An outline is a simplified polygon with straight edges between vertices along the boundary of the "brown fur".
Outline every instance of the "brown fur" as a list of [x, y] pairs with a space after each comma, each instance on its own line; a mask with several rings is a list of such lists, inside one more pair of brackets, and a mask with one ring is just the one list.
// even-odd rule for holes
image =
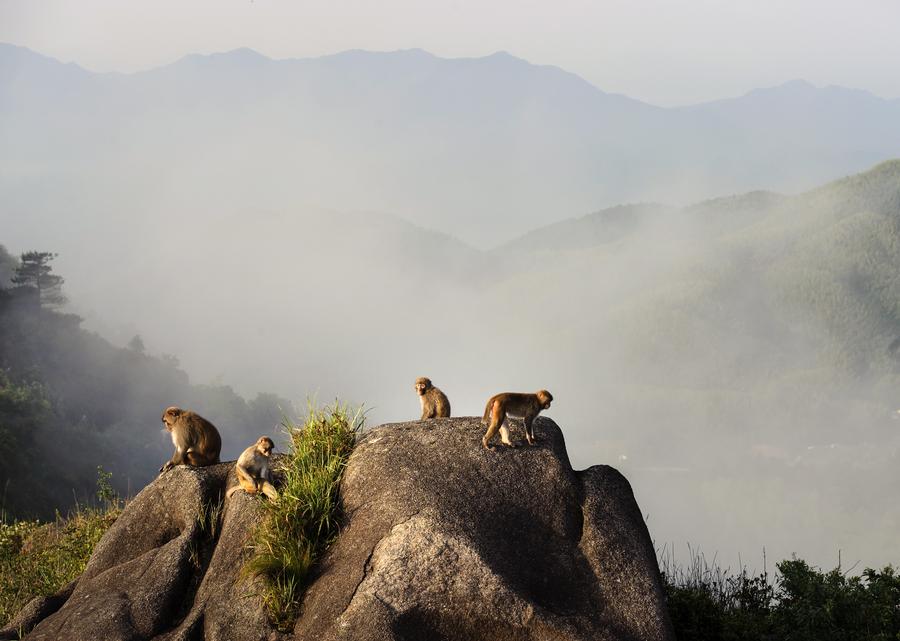
[[236, 492], [241, 489], [252, 495], [261, 492], [273, 500], [278, 499], [278, 493], [273, 484], [270, 466], [270, 454], [274, 447], [272, 439], [267, 436], [262, 436], [252, 445], [244, 450], [236, 462], [235, 471], [238, 479], [239, 485], [231, 487], [225, 495], [230, 498]]
[[553, 397], [547, 390], [541, 390], [536, 393], [501, 393], [490, 398], [486, 406], [482, 422], [490, 424], [482, 440], [483, 447], [490, 449], [490, 442], [499, 430], [501, 437], [501, 441], [504, 445], [513, 446], [509, 438], [509, 429], [504, 423], [508, 416], [523, 418], [527, 442], [530, 446], [535, 443], [533, 428], [533, 421], [542, 410], [550, 407]]
[[166, 471], [175, 465], [184, 464], [199, 467], [215, 464], [219, 462], [221, 449], [221, 438], [218, 431], [212, 423], [192, 411], [181, 409], [177, 407], [168, 407], [161, 417], [167, 431], [171, 433], [175, 451], [171, 459], [161, 468], [160, 473]]
[[420, 420], [435, 418], [448, 418], [451, 414], [451, 409], [449, 401], [446, 395], [439, 389], [433, 386], [429, 378], [423, 377], [416, 378], [415, 387], [420, 399], [422, 410], [422, 415]]

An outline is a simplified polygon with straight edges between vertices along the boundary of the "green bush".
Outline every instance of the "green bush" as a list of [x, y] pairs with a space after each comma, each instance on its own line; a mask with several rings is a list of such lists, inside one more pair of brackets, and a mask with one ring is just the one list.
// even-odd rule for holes
[[364, 421], [362, 411], [353, 412], [345, 405], [336, 403], [321, 410], [311, 405], [303, 425], [298, 426], [285, 419], [284, 423], [290, 439], [290, 449], [279, 463], [278, 470], [282, 478], [279, 500], [263, 502], [266, 516], [253, 534], [254, 555], [245, 567], [245, 574], [262, 577], [264, 586], [262, 597], [273, 624], [283, 630], [291, 629], [299, 613], [299, 603], [310, 569], [338, 533], [340, 516], [338, 490], [341, 477]]
[[859, 576], [849, 576], [839, 568], [824, 572], [799, 559], [786, 560], [777, 564], [777, 573], [771, 578], [764, 572], [753, 576], [743, 569], [738, 575], [706, 563], [702, 555], [694, 554], [688, 568], [676, 566], [667, 555], [661, 561], [669, 611], [678, 641], [900, 641], [900, 578], [891, 565], [880, 571], [867, 569]]

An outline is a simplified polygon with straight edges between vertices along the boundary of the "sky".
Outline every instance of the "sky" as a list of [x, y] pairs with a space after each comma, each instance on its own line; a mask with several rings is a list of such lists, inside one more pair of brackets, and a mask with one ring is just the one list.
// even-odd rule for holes
[[246, 46], [272, 58], [316, 57], [349, 49], [386, 50], [421, 48], [443, 57], [479, 57], [503, 50], [536, 64], [556, 65], [581, 76], [605, 91], [624, 94], [659, 106], [675, 106], [740, 95], [756, 87], [777, 85], [799, 77], [821, 86], [832, 84], [864, 89], [885, 98], [900, 98], [900, 38], [895, 37], [900, 20], [900, 4], [894, 0], [865, 0], [853, 3], [830, 0], [619, 0], [592, 2], [585, 0], [378, 0], [201, 0], [190, 2], [182, 0], [0, 0], [0, 42], [12, 43], [96, 71], [133, 71], [163, 65], [189, 53], [212, 53]]

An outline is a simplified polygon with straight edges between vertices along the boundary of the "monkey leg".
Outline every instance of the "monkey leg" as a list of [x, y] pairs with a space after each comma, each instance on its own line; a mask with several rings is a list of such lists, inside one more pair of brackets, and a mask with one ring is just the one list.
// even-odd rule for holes
[[504, 423], [499, 428], [500, 433], [501, 437], [501, 442], [505, 445], [511, 447], [516, 447], [511, 441], [509, 437], [509, 430], [508, 425]]
[[235, 470], [239, 485], [232, 488], [231, 491], [232, 493], [240, 489], [242, 489], [252, 496], [258, 492], [258, 488], [256, 480], [242, 467], [236, 464]]
[[184, 458], [184, 463], [196, 467], [202, 467], [211, 465], [217, 462], [211, 457], [195, 451], [189, 448], [185, 453]]
[[535, 441], [534, 437], [533, 426], [533, 417], [526, 417], [524, 420], [524, 424], [526, 439], [529, 445], [533, 445]]
[[490, 442], [496, 434], [500, 426], [500, 422], [492, 420], [482, 440], [483, 447], [487, 449], [491, 449]]

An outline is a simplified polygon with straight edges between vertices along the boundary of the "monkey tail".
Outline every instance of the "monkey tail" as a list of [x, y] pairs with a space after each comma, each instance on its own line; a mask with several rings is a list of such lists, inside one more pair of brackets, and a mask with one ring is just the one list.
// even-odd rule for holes
[[485, 409], [482, 421], [482, 423], [486, 423], [489, 419], [494, 402], [493, 398], [488, 401]]

